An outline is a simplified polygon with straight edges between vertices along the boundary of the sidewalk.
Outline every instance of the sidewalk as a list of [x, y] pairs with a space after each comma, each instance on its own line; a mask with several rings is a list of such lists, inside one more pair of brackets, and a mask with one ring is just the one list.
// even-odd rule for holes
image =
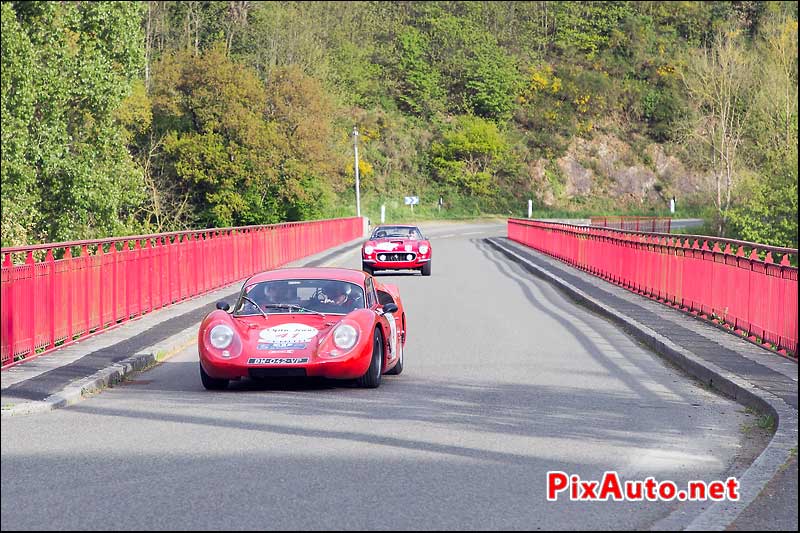
[[[0, 391], [1, 412], [3, 417], [43, 412], [77, 402], [84, 396], [120, 381], [129, 373], [143, 369], [180, 351], [195, 341], [200, 323], [205, 315], [214, 309], [217, 301], [224, 300], [232, 304], [242, 285], [241, 280], [209, 293], [188, 299], [130, 321], [106, 332], [20, 364], [2, 372], [2, 387]], [[345, 244], [285, 265], [286, 267], [299, 266], [322, 266], [340, 255], [354, 250], [362, 244], [363, 237]]]
[[[797, 499], [798, 491], [796, 458], [798, 438], [798, 369], [796, 363], [707, 324], [686, 314], [622, 288], [506, 238], [486, 239], [490, 245], [532, 273], [559, 287], [572, 299], [611, 320], [662, 357], [679, 367], [687, 373], [742, 404], [774, 417], [776, 430], [770, 442], [747, 470], [739, 477], [741, 496], [738, 502], [719, 502], [711, 504], [689, 525], [688, 530], [747, 529], [748, 525], [757, 524], [756, 529], [797, 529], [798, 517]], [[672, 520], [668, 517], [654, 525], [656, 529], [671, 529]]]

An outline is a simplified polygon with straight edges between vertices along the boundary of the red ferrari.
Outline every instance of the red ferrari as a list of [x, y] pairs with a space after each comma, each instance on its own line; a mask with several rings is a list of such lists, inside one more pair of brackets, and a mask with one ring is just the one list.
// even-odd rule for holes
[[245, 281], [232, 310], [227, 302], [218, 302], [215, 309], [202, 320], [198, 336], [201, 381], [204, 387], [211, 390], [225, 389], [230, 381], [246, 377], [253, 378], [300, 376], [317, 376], [336, 379], [355, 379], [360, 387], [373, 388], [380, 386], [382, 374], [400, 374], [403, 369], [403, 354], [406, 337], [406, 319], [398, 288], [394, 285], [381, 283], [362, 271], [338, 268], [292, 268], [267, 271], [253, 276]]
[[371, 274], [379, 270], [420, 270], [423, 276], [430, 276], [432, 251], [430, 243], [416, 226], [394, 225], [382, 225], [375, 228], [368, 240], [362, 247], [362, 269]]

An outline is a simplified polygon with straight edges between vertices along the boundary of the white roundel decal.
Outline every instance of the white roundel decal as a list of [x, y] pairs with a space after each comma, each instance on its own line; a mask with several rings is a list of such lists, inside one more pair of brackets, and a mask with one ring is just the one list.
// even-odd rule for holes
[[302, 343], [307, 342], [314, 338], [319, 333], [317, 329], [303, 324], [295, 323], [288, 323], [260, 331], [259, 338], [261, 342], [271, 343], [283, 341], [289, 341]]

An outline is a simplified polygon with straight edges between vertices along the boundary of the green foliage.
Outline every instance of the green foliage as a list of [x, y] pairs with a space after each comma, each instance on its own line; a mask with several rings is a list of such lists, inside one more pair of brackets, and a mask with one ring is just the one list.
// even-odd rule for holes
[[502, 121], [510, 117], [520, 83], [516, 60], [500, 47], [492, 33], [469, 20], [456, 16], [435, 5], [423, 6], [423, 12], [420, 17], [420, 25], [427, 38], [430, 62], [447, 89], [448, 109], [452, 112], [473, 114], [487, 118]]
[[428, 116], [441, 108], [443, 96], [439, 72], [431, 67], [429, 59], [430, 55], [430, 42], [427, 36], [414, 27], [405, 29], [400, 35], [398, 41], [398, 62], [396, 75], [398, 79], [398, 99], [408, 111], [414, 114]]
[[454, 185], [464, 192], [473, 195], [488, 195], [496, 192], [495, 175], [500, 170], [501, 162], [509, 153], [509, 146], [495, 124], [479, 117], [464, 116], [456, 120], [449, 129], [444, 132], [440, 141], [432, 142], [430, 150], [431, 164], [435, 175], [442, 183]]
[[169, 182], [175, 187], [172, 203], [187, 206], [185, 217], [179, 223], [212, 227], [270, 223], [301, 218], [321, 212], [320, 202], [330, 201], [332, 182], [338, 179], [337, 165], [332, 165], [330, 156], [331, 105], [320, 84], [294, 67], [275, 69], [267, 85], [260, 81], [254, 72], [231, 60], [221, 43], [196, 56], [190, 50], [166, 56], [155, 66], [152, 92], [154, 132], [163, 138], [163, 155], [160, 159], [162, 188]]
[[[114, 113], [142, 68], [144, 57], [139, 23], [142, 15], [142, 4], [110, 2], [73, 3], [23, 2], [3, 5], [3, 75], [4, 131], [7, 117], [13, 129], [23, 133], [14, 141], [3, 138], [4, 168], [7, 146], [10, 165], [4, 172], [3, 205], [13, 204], [22, 213], [25, 235], [20, 235], [19, 226], [3, 224], [3, 243], [23, 238], [28, 242], [40, 240], [61, 240], [124, 233], [135, 227], [134, 213], [142, 197], [141, 176], [122, 142], [122, 133], [114, 118]], [[10, 32], [7, 60], [5, 29]], [[6, 181], [13, 186], [6, 193]], [[23, 164], [28, 170], [19, 172]]]
[[798, 248], [798, 141], [797, 132], [798, 118], [797, 49], [798, 27], [795, 13], [772, 4], [769, 10], [760, 17], [760, 30], [756, 44], [761, 59], [759, 66], [761, 82], [757, 85], [751, 121], [746, 124], [748, 141], [745, 148], [754, 171], [740, 186], [737, 192], [738, 201], [729, 212], [730, 231], [736, 236], [746, 240], [778, 246]]
[[2, 183], [2, 207], [0, 216], [2, 224], [2, 246], [23, 244], [31, 239], [30, 231], [39, 217], [35, 206], [37, 194], [36, 189], [36, 173], [27, 160], [27, 154], [34, 148], [28, 129], [35, 111], [34, 62], [35, 51], [27, 35], [16, 19], [11, 3], [2, 3], [2, 30], [0, 36], [2, 40], [1, 77], [0, 107], [2, 114], [2, 155], [1, 175]]
[[277, 151], [277, 132], [263, 118], [263, 107], [267, 97], [264, 86], [252, 72], [241, 68], [227, 58], [219, 44], [197, 57], [187, 51], [168, 56], [154, 66], [153, 103], [153, 128], [158, 136], [164, 136], [161, 179], [177, 184], [176, 200], [190, 205], [186, 222], [204, 227], [227, 226], [255, 223], [259, 220], [276, 221], [281, 219], [280, 204], [278, 200]]
[[306, 3], [278, 2], [252, 2], [244, 24], [238, 33], [239, 37], [233, 45], [232, 51], [235, 58], [255, 69], [261, 79], [268, 79], [274, 69], [291, 65], [297, 66], [305, 73], [318, 79], [328, 79], [331, 71], [331, 59], [327, 53], [327, 48], [320, 46], [319, 37], [315, 34], [312, 25], [298, 21], [308, 21], [310, 8]]
[[628, 2], [616, 1], [603, 2], [595, 1], [585, 2], [558, 2], [553, 4], [555, 32], [554, 45], [561, 53], [570, 54], [576, 51], [584, 54], [591, 60], [602, 48], [606, 47], [613, 32], [627, 16], [632, 15], [632, 9]]
[[[422, 200], [417, 216], [464, 216], [486, 212], [522, 215], [534, 181], [549, 188], [565, 211], [623, 213], [628, 208], [609, 196], [610, 165], [640, 165], [652, 142], [683, 145], [663, 152], [681, 156], [689, 175], [701, 174], [703, 145], [684, 142], [699, 106], [685, 81], [686, 66], [713, 46], [720, 31], [737, 24], [736, 45], [752, 58], [754, 84], [747, 94], [748, 112], [733, 169], [734, 184], [728, 224], [732, 236], [796, 246], [797, 134], [797, 3], [781, 2], [229, 2], [7, 2], [2, 4], [2, 245], [135, 231], [166, 231], [192, 227], [267, 223], [355, 213], [348, 198], [354, 185], [352, 126], [358, 125], [361, 187], [368, 209], [416, 193]], [[556, 161], [566, 154], [611, 137], [636, 146], [637, 159], [608, 154], [593, 158], [596, 179], [591, 196], [566, 197], [566, 179]], [[666, 206], [654, 200], [635, 207], [640, 215], [660, 212]], [[697, 205], [717, 203], [714, 190], [697, 192]], [[657, 187], [674, 188], [679, 177], [658, 175]], [[658, 174], [663, 160], [644, 162]], [[444, 215], [435, 203], [445, 196]], [[406, 205], [391, 210], [402, 217]]]
[[785, 168], [784, 172], [771, 177], [762, 176], [742, 184], [739, 194], [748, 200], [731, 208], [728, 214], [728, 220], [732, 234], [743, 240], [776, 246], [798, 248], [798, 223], [797, 219], [798, 199], [798, 190], [797, 159], [795, 159], [793, 168]]
[[521, 86], [521, 82], [514, 59], [497, 46], [495, 39], [484, 33], [479, 41], [475, 42], [473, 50], [474, 55], [468, 59], [466, 66], [466, 75], [464, 80], [465, 98], [467, 109], [479, 116], [504, 121], [509, 118], [514, 107], [516, 96]]

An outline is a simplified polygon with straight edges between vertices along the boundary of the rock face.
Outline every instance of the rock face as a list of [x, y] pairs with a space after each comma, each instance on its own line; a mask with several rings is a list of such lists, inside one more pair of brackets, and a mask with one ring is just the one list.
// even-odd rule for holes
[[528, 165], [528, 169], [533, 189], [539, 201], [547, 206], [567, 207], [577, 201], [584, 204], [605, 200], [606, 205], [612, 203], [620, 207], [639, 206], [663, 207], [674, 196], [685, 201], [690, 201], [709, 186], [707, 177], [688, 170], [682, 162], [672, 155], [668, 155], [662, 145], [651, 143], [638, 155], [631, 146], [615, 136], [603, 134], [590, 139], [575, 137], [568, 148], [566, 154], [553, 162], [542, 158]]
[[573, 198], [577, 196], [588, 196], [591, 192], [594, 179], [594, 174], [592, 170], [585, 168], [572, 156], [569, 154], [557, 160], [557, 164], [563, 175], [567, 177], [566, 186], [566, 197]]
[[645, 203], [645, 201], [656, 201], [660, 198], [661, 188], [656, 188], [657, 179], [655, 173], [646, 167], [638, 166], [630, 166], [622, 168], [616, 169], [610, 174], [613, 181], [612, 192], [616, 197], [631, 199], [640, 203]]
[[552, 186], [548, 182], [545, 168], [548, 161], [545, 159], [539, 159], [528, 164], [528, 172], [530, 176], [532, 184], [532, 190], [535, 191], [536, 197], [539, 202], [549, 207], [556, 205], [556, 198]]
[[670, 199], [673, 195], [685, 198], [691, 198], [701, 193], [710, 186], [710, 177], [690, 170], [676, 157], [665, 154], [663, 146], [654, 143], [647, 147], [646, 154], [652, 159], [656, 174], [661, 181], [669, 185]]

